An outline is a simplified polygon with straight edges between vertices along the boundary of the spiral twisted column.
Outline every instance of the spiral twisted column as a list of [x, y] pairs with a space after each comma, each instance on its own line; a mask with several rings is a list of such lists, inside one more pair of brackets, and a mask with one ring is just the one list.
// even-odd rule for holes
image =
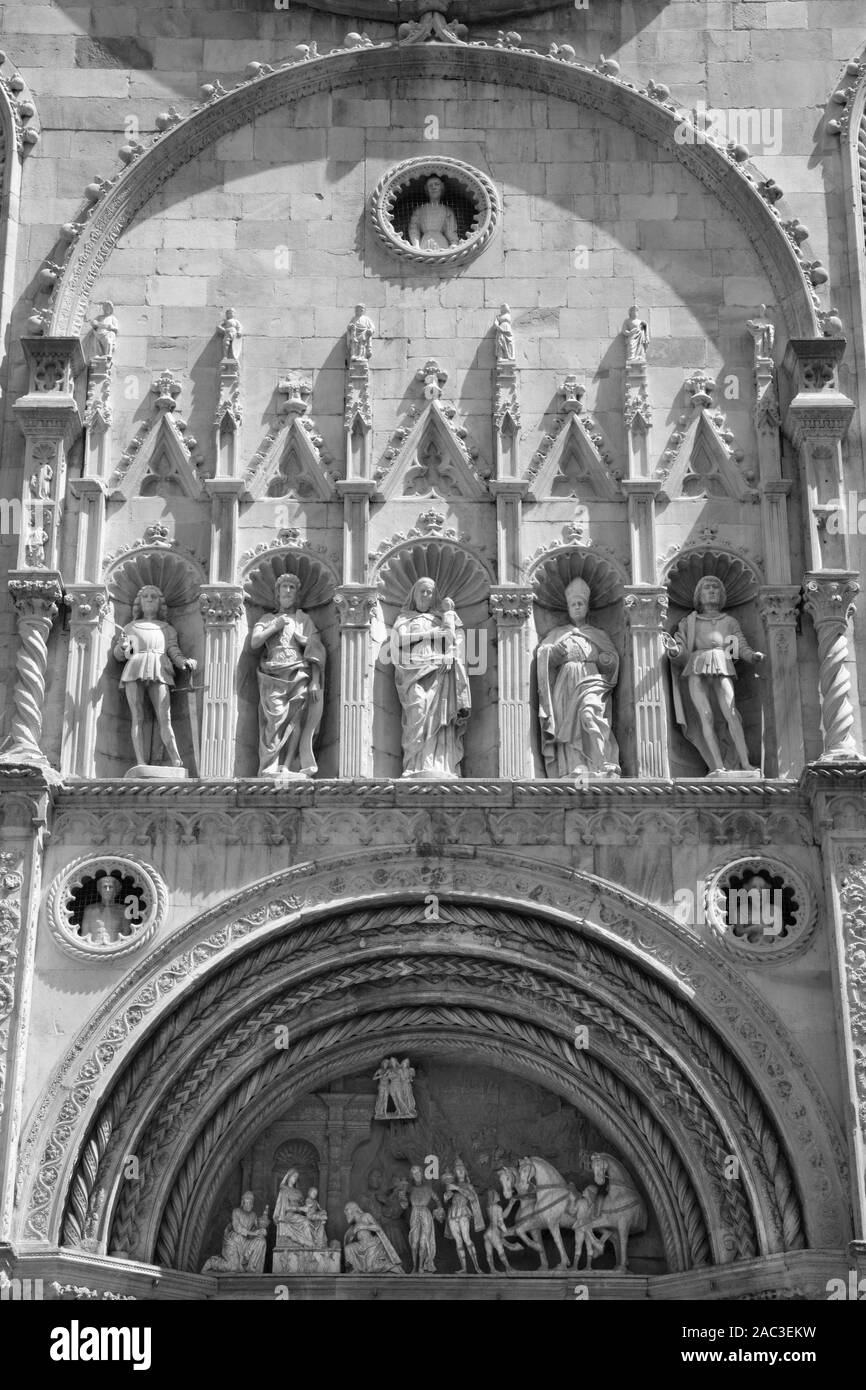
[[849, 623], [854, 611], [854, 601], [860, 589], [855, 574], [819, 572], [807, 575], [804, 587], [804, 605], [814, 624], [818, 641], [819, 681], [823, 742], [822, 762], [863, 761], [854, 730], [855, 718], [850, 667], [852, 661], [848, 632]]
[[62, 588], [59, 575], [52, 572], [23, 574], [19, 572], [9, 581], [9, 591], [17, 615], [19, 644], [16, 659], [16, 681], [13, 694], [13, 709], [10, 740], [3, 754], [5, 759], [20, 757], [30, 760], [45, 761], [40, 745], [42, 730], [48, 651], [48, 636], [62, 597]]

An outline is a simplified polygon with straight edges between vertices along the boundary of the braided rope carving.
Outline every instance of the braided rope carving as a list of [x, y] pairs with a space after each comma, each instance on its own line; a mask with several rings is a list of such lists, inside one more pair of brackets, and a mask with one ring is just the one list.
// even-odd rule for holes
[[[533, 1024], [483, 1010], [438, 1006], [405, 1007], [386, 1016], [388, 1032], [399, 1029], [409, 1042], [425, 1038], [419, 1027], [436, 1026], [437, 1037], [444, 1026], [473, 1032], [473, 1049], [501, 1063], [501, 1037], [527, 1045], [543, 1059], [533, 1067], [552, 1081], [561, 1083], [563, 1071], [585, 1071], [604, 1094], [615, 1090], [618, 1101], [644, 1137], [667, 1178], [686, 1231], [691, 1265], [709, 1261], [709, 1239], [698, 1196], [671, 1142], [639, 1097], [567, 1040]], [[203, 1167], [228, 1129], [222, 1111], [202, 1130], [177, 1177], [164, 1210], [157, 1241], [157, 1260], [170, 1266], [176, 1262], [180, 1239]], [[264, 1091], [282, 1072], [299, 1070], [307, 1059], [314, 1059], [343, 1040], [355, 1047], [367, 1034], [381, 1035], [383, 1018], [369, 1014], [360, 1020], [345, 1020], [301, 1041], [295, 1047], [274, 1055], [266, 1067], [255, 1074], [257, 1091]], [[244, 1109], [252, 1098], [247, 1083], [230, 1098], [228, 1124], [244, 1123]], [[304, 1071], [303, 1087], [313, 1090], [327, 1069], [327, 1062]], [[198, 1253], [194, 1242], [191, 1264]]]
[[[277, 998], [222, 1036], [186, 1073], [169, 1101], [163, 1100], [144, 1143], [138, 1145], [139, 1180], [125, 1188], [115, 1220], [114, 1241], [122, 1249], [136, 1248], [135, 1211], [148, 1203], [161, 1172], [171, 1160], [174, 1141], [190, 1129], [190, 1110], [206, 1106], [209, 1092], [219, 1086], [231, 1056], [260, 1053], [262, 1037], [270, 1026], [325, 995], [351, 990], [356, 1000], [359, 986], [372, 982], [380, 986], [384, 979], [399, 980], [416, 973], [454, 983], [472, 982], [477, 989], [495, 986], [497, 996], [526, 997], [526, 968], [485, 962], [418, 957], [408, 960], [369, 961], [309, 982], [286, 997]], [[717, 1178], [716, 1189], [722, 1207], [729, 1212], [724, 1224], [736, 1233], [734, 1248], [741, 1259], [755, 1254], [755, 1235], [748, 1204], [738, 1183], [718, 1181], [730, 1149], [695, 1091], [669, 1062], [662, 1050], [640, 1030], [619, 1017], [612, 1009], [569, 988], [533, 973], [530, 990], [533, 1001], [543, 1000], [548, 1010], [556, 1012], [570, 1032], [575, 1016], [598, 1023], [646, 1065], [652, 1081], [678, 1102], [684, 1123], [700, 1149], [702, 1165]], [[222, 1136], [224, 1120], [222, 1105], [218, 1117]]]
[[[293, 955], [309, 955], [339, 936], [344, 940], [385, 927], [417, 924], [417, 906], [361, 912], [307, 927], [263, 945], [206, 982], [191, 998], [184, 1000], [132, 1059], [118, 1078], [93, 1127], [74, 1176], [66, 1212], [63, 1243], [80, 1244], [89, 1199], [110, 1164], [102, 1161], [130, 1138], [126, 1109], [136, 1116], [139, 1130], [148, 1082], [157, 1084], [164, 1071], [175, 1069], [179, 1052], [188, 1049], [193, 1021], [201, 1025], [228, 1004], [237, 991], [274, 979], [275, 968]], [[566, 958], [579, 959], [582, 969], [620, 982], [634, 1008], [674, 1024], [683, 1052], [717, 1081], [724, 1077], [723, 1093], [735, 1107], [738, 1122], [760, 1150], [759, 1177], [768, 1172], [783, 1215], [784, 1249], [803, 1246], [802, 1216], [790, 1172], [759, 1098], [733, 1058], [704, 1023], [660, 983], [608, 949], [544, 920], [465, 905], [450, 905], [446, 914], [455, 924], [513, 938], [516, 934], [522, 947], [527, 936], [551, 952], [560, 963]], [[129, 1106], [133, 1094], [138, 1105]]]

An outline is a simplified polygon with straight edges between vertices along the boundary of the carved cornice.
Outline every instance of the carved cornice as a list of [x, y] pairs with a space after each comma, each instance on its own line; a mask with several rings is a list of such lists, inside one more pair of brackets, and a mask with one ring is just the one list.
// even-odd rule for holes
[[[666, 89], [655, 86], [642, 93], [602, 63], [602, 71], [557, 56], [512, 48], [432, 43], [413, 48], [413, 70], [417, 76], [449, 77], [459, 82], [511, 84], [578, 102], [632, 129], [641, 136], [669, 150], [716, 196], [741, 225], [768, 277], [776, 302], [785, 308], [788, 332], [803, 337], [818, 335], [817, 319], [802, 260], [782, 226], [782, 214], [759, 193], [760, 175], [711, 138], [692, 144], [676, 142], [673, 135], [682, 117]], [[52, 332], [78, 331], [93, 289], [112, 246], [137, 212], [177, 169], [194, 161], [201, 151], [261, 114], [318, 91], [332, 91], [364, 81], [386, 82], [405, 73], [406, 51], [395, 44], [338, 50], [324, 58], [310, 54], [272, 71], [260, 63], [230, 92], [214, 94], [187, 117], [163, 123], [154, 141], [103, 187], [96, 185], [90, 213], [73, 245], [59, 285], [52, 317]]]

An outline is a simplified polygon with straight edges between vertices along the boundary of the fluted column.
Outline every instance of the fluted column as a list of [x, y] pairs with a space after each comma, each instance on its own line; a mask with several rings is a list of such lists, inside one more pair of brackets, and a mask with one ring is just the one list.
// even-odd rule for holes
[[200, 599], [205, 635], [204, 690], [199, 775], [203, 778], [231, 778], [234, 774], [237, 709], [237, 673], [239, 650], [239, 624], [244, 612], [243, 590], [237, 585], [216, 583], [203, 586]]
[[624, 605], [631, 638], [634, 713], [636, 736], [637, 776], [644, 778], [669, 778], [668, 719], [666, 705], [663, 658], [665, 653], [662, 637], [664, 632], [668, 606], [668, 594], [665, 588], [646, 584], [626, 587]]
[[83, 582], [70, 585], [66, 592], [65, 601], [70, 610], [70, 636], [61, 753], [61, 773], [67, 776], [82, 778], [95, 778], [95, 758], [97, 695], [100, 671], [104, 660], [102, 648], [103, 622], [108, 610], [109, 599], [108, 590], [100, 584]]
[[379, 592], [373, 587], [361, 584], [345, 584], [336, 590], [334, 599], [341, 623], [341, 670], [340, 699], [341, 711], [339, 776], [347, 778], [367, 778], [372, 776], [372, 697], [373, 657], [371, 637], [371, 623]]
[[501, 778], [530, 778], [534, 775], [531, 736], [530, 676], [533, 644], [533, 589], [516, 585], [503, 585], [492, 588], [490, 596], [490, 612], [497, 622], [498, 666], [499, 771]]
[[852, 696], [851, 670], [853, 659], [849, 637], [849, 625], [855, 610], [854, 601], [860, 587], [855, 575], [842, 573], [833, 574], [825, 572], [807, 574], [804, 589], [804, 606], [814, 625], [818, 640], [819, 682], [823, 746], [820, 762], [838, 762], [863, 761], [855, 735], [855, 714]]
[[757, 606], [766, 634], [768, 673], [771, 685], [774, 719], [775, 737], [772, 756], [768, 774], [787, 779], [797, 779], [802, 771], [805, 760], [801, 708], [796, 632], [800, 591], [797, 586], [766, 585], [759, 590]]
[[11, 733], [0, 757], [5, 762], [25, 761], [37, 763], [47, 771], [48, 765], [40, 746], [42, 732], [48, 652], [48, 637], [63, 593], [59, 575], [45, 572], [37, 574], [24, 571], [14, 572], [9, 582], [9, 590], [17, 617], [18, 639]]

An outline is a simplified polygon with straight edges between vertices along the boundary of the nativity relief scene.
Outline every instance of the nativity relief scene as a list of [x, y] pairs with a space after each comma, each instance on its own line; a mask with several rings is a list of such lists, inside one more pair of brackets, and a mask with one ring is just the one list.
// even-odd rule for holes
[[[615, 1300], [823, 1298], [830, 1271], [854, 1264], [865, 1279], [866, 779], [860, 513], [866, 404], [866, 55], [829, 59], [853, 32], [828, 23], [788, 93], [784, 155], [773, 165], [739, 135], [705, 139], [685, 105], [730, 84], [718, 54], [763, 37], [798, 54], [801, 29], [741, 30], [727, 11], [781, 6], [549, 0], [326, 0], [168, 4], [173, 37], [154, 40], [149, 10], [97, 3], [86, 12], [97, 39], [50, 34], [50, 74], [63, 44], [77, 56], [43, 115], [5, 29], [0, 64], [0, 522], [0, 713], [0, 1272], [139, 1299], [482, 1300]], [[55, 114], [77, 80], [97, 86], [82, 153]], [[678, 67], [712, 9], [708, 57]], [[754, 62], [743, 90], [763, 108], [766, 64]], [[141, 95], [138, 133], [126, 134], [130, 91]], [[117, 164], [90, 167], [117, 130]]]

